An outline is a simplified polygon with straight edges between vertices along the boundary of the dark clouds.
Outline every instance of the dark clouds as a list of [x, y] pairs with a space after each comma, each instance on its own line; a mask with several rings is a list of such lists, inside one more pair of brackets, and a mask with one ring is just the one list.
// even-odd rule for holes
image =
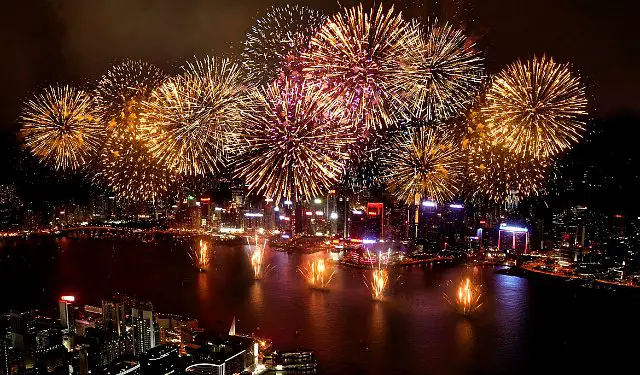
[[[245, 33], [257, 16], [273, 4], [283, 4], [287, 1], [258, 0], [27, 0], [3, 2], [0, 20], [2, 90], [0, 96], [0, 118], [3, 130], [14, 129], [12, 124], [18, 115], [20, 102], [29, 93], [55, 81], [81, 85], [98, 77], [114, 62], [127, 57], [146, 59], [169, 71], [192, 55], [237, 53]], [[481, 36], [479, 43], [487, 52], [489, 71], [495, 71], [508, 62], [546, 52], [565, 62], [572, 62], [585, 78], [594, 107], [602, 114], [627, 106], [640, 111], [640, 73], [637, 67], [639, 48], [636, 19], [639, 6], [633, 2], [615, 1], [544, 0], [528, 1], [496, 0], [467, 0], [462, 12], [467, 17], [470, 31]], [[465, 0], [429, 1], [397, 1], [398, 7], [413, 16], [443, 8], [450, 14], [452, 6], [443, 3], [461, 3]], [[339, 9], [338, 3], [332, 0], [298, 1], [328, 11]], [[346, 0], [340, 3], [347, 6], [358, 2]]]

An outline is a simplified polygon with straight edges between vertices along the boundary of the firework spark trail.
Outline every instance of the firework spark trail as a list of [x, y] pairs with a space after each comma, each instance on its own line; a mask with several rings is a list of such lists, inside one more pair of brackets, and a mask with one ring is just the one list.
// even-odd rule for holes
[[323, 259], [318, 259], [310, 262], [308, 266], [303, 269], [297, 270], [302, 274], [310, 288], [315, 289], [325, 290], [329, 289], [331, 283], [335, 274], [335, 271], [330, 271], [328, 266]]
[[247, 239], [247, 243], [249, 247], [249, 253], [253, 275], [255, 280], [259, 280], [265, 278], [271, 270], [272, 266], [264, 263], [264, 259], [266, 244], [266, 240], [260, 245], [257, 235], [254, 240], [255, 245], [252, 245], [248, 236]]
[[332, 16], [312, 38], [310, 50], [303, 54], [305, 76], [313, 84], [322, 89], [324, 100], [332, 103], [339, 102], [341, 106], [347, 108], [350, 122], [356, 126], [366, 129], [379, 129], [395, 122], [395, 114], [391, 109], [393, 101], [397, 99], [390, 81], [393, 70], [397, 68], [396, 61], [404, 50], [403, 45], [410, 36], [412, 30], [399, 12], [395, 12], [393, 7], [385, 11], [382, 6], [365, 11], [361, 5], [346, 10]]
[[403, 100], [396, 102], [402, 105], [397, 109], [409, 120], [417, 119], [430, 121], [435, 120], [441, 121], [453, 116], [457, 116], [467, 108], [477, 93], [484, 76], [483, 59], [475, 47], [475, 43], [466, 37], [462, 31], [447, 23], [440, 24], [436, 20], [428, 23], [423, 31], [421, 24], [414, 22], [410, 25], [413, 30], [401, 45], [404, 50], [397, 62], [399, 68], [393, 70], [391, 76], [391, 87], [401, 93]]
[[238, 129], [239, 148], [236, 157], [236, 177], [243, 178], [251, 192], [275, 199], [277, 204], [282, 198], [291, 200], [308, 199], [320, 196], [334, 186], [341, 174], [348, 160], [347, 149], [353, 138], [350, 127], [335, 119], [340, 116], [340, 112], [325, 101], [321, 101], [322, 93], [305, 84], [299, 84], [286, 80], [281, 84], [276, 82], [269, 86], [254, 90], [251, 97], [251, 104], [246, 112], [242, 127]]
[[460, 283], [455, 294], [455, 298], [450, 298], [446, 293], [444, 296], [448, 303], [455, 308], [458, 313], [468, 316], [478, 311], [482, 306], [482, 290], [481, 286], [473, 284], [469, 278], [465, 278]]
[[519, 61], [510, 65], [495, 76], [486, 96], [486, 104], [482, 109], [487, 122], [488, 134], [509, 150], [525, 157], [545, 157], [554, 156], [568, 149], [580, 139], [586, 127], [580, 117], [586, 114], [587, 101], [584, 88], [578, 76], [572, 74], [567, 64], [559, 64], [544, 56], [524, 62]]
[[207, 58], [186, 65], [184, 74], [169, 79], [162, 85], [152, 92], [150, 99], [143, 103], [142, 130], [153, 154], [167, 166], [186, 176], [195, 176], [219, 173], [226, 165], [229, 145], [235, 142], [235, 129], [241, 122], [241, 111], [245, 103], [245, 93], [243, 89], [243, 79], [240, 67], [226, 59]]
[[86, 92], [66, 86], [51, 86], [42, 93], [27, 101], [20, 117], [21, 127], [20, 134], [31, 153], [41, 162], [58, 170], [67, 171], [76, 170], [86, 165], [95, 154], [103, 138], [103, 132], [93, 108], [93, 103], [91, 98]]
[[258, 19], [256, 23], [247, 34], [244, 45], [243, 62], [251, 82], [256, 85], [270, 84], [273, 80], [286, 78], [297, 80], [303, 79], [301, 55], [308, 50], [310, 39], [322, 25], [327, 18], [315, 10], [303, 6], [287, 4], [281, 7], [272, 7], [262, 18]]
[[189, 256], [192, 262], [193, 266], [201, 272], [206, 271], [210, 264], [211, 260], [212, 252], [207, 242], [201, 239], [199, 242], [199, 246], [195, 247], [190, 247], [189, 252]]
[[452, 199], [458, 191], [461, 177], [464, 167], [464, 155], [452, 137], [445, 130], [429, 126], [409, 129], [394, 136], [388, 145], [382, 161], [385, 169], [383, 178], [394, 195], [408, 204], [413, 204], [418, 199], [427, 198], [442, 202]]
[[377, 261], [372, 271], [370, 280], [365, 277], [364, 283], [370, 291], [373, 299], [380, 301], [384, 300], [390, 286], [389, 273], [387, 269], [390, 252], [388, 250], [384, 263], [382, 260], [382, 254], [378, 252], [377, 256], [373, 255], [367, 250], [368, 258], [375, 257]]

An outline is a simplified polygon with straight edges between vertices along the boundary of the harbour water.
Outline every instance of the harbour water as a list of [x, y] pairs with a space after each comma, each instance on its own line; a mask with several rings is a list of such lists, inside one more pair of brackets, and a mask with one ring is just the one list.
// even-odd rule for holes
[[[62, 294], [74, 294], [79, 304], [99, 305], [101, 299], [120, 292], [151, 301], [158, 311], [198, 318], [205, 329], [222, 333], [228, 331], [232, 319], [236, 316], [238, 332], [252, 333], [272, 339], [275, 347], [285, 349], [314, 349], [322, 374], [460, 374], [575, 373], [586, 370], [636, 367], [635, 356], [640, 348], [637, 339], [640, 332], [640, 296], [591, 290], [556, 281], [534, 280], [494, 273], [495, 267], [436, 265], [415, 266], [394, 270], [391, 275], [392, 292], [385, 301], [373, 301], [363, 281], [372, 271], [338, 267], [329, 291], [310, 290], [298, 270], [320, 255], [289, 254], [266, 249], [265, 260], [273, 268], [263, 280], [254, 281], [246, 246], [211, 243], [214, 253], [208, 272], [199, 273], [191, 264], [185, 248], [195, 245], [196, 239], [167, 240], [148, 242], [127, 238], [106, 239], [41, 236], [25, 239], [4, 239], [0, 245], [0, 310], [55, 307], [55, 300]], [[469, 317], [459, 316], [444, 299], [443, 294], [453, 292], [452, 284], [467, 276], [484, 285], [483, 309]]]

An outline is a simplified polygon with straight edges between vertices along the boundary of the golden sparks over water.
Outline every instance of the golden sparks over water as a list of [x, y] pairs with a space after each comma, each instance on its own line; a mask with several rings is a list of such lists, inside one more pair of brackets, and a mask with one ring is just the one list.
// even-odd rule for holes
[[460, 314], [468, 316], [478, 311], [482, 306], [482, 288], [478, 285], [474, 285], [469, 278], [460, 281], [454, 299], [450, 298], [446, 293], [445, 298], [456, 310]]
[[193, 265], [196, 268], [201, 272], [207, 271], [211, 261], [212, 252], [210, 248], [208, 243], [204, 240], [200, 239], [197, 247], [190, 247], [189, 251], [189, 255]]
[[325, 259], [316, 259], [318, 260], [313, 260], [303, 269], [299, 269], [299, 272], [302, 274], [310, 288], [324, 290], [328, 290], [335, 274], [335, 271], [331, 271], [329, 265], [325, 263]]

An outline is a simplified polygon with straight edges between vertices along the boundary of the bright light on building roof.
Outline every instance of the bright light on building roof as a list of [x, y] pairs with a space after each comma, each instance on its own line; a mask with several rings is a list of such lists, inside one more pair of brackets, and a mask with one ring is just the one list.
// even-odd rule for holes
[[500, 230], [506, 231], [517, 232], [528, 232], [528, 228], [512, 226], [505, 224], [507, 223], [504, 223], [500, 224]]

